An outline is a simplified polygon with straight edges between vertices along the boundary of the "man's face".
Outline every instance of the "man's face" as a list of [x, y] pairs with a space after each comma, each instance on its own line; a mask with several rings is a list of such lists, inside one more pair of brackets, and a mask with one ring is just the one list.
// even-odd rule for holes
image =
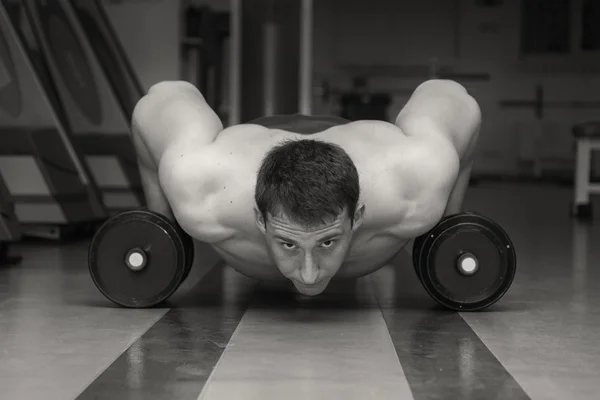
[[365, 206], [359, 205], [354, 216], [354, 224], [346, 211], [342, 212], [336, 219], [317, 227], [306, 227], [292, 222], [284, 216], [268, 216], [266, 223], [259, 211], [255, 210], [256, 220], [259, 227], [264, 234], [271, 257], [282, 274], [292, 281], [298, 291], [303, 294], [313, 296], [322, 293], [342, 265], [350, 245], [353, 234], [360, 225]]

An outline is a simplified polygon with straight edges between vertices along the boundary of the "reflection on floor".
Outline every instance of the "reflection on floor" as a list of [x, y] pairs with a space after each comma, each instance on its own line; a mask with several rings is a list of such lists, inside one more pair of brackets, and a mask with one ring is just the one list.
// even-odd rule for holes
[[201, 248], [192, 274], [167, 307], [149, 310], [130, 310], [113, 307], [93, 286], [86, 268], [87, 242], [66, 245], [28, 244], [17, 248], [25, 258], [21, 266], [0, 269], [0, 398], [13, 399], [220, 399], [562, 399], [595, 399], [600, 388], [600, 276], [598, 242], [600, 235], [600, 222], [580, 223], [568, 218], [569, 188], [508, 184], [482, 184], [469, 190], [466, 207], [493, 218], [509, 232], [517, 249], [520, 267], [511, 290], [498, 304], [482, 313], [454, 313], [439, 309], [427, 295], [415, 275], [408, 256], [402, 253], [390, 266], [360, 280], [335, 282], [324, 295], [308, 299], [293, 293], [287, 285], [274, 285], [253, 281], [220, 264], [213, 251]]

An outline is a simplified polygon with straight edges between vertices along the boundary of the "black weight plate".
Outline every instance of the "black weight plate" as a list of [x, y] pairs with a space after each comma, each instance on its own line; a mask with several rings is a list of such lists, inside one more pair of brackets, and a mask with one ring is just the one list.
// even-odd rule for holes
[[[419, 266], [421, 262], [421, 255], [423, 252], [424, 247], [423, 246], [426, 238], [431, 235], [438, 226], [450, 218], [454, 217], [456, 215], [448, 215], [450, 216], [445, 216], [432, 228], [427, 232], [421, 235], [414, 239], [413, 250], [413, 265], [416, 271], [418, 277], [421, 279]], [[465, 213], [464, 215], [469, 213]]]
[[[181, 284], [185, 271], [186, 264], [185, 244], [176, 226], [164, 216], [147, 210], [134, 210], [115, 215], [102, 225], [95, 235], [90, 246], [88, 258], [89, 270], [94, 283], [104, 296], [119, 305], [132, 308], [143, 308], [155, 306], [170, 297]], [[147, 266], [139, 271], [133, 271], [126, 266], [125, 261], [126, 254], [133, 248], [140, 248], [147, 254]]]
[[[423, 285], [431, 297], [439, 303], [448, 308], [459, 311], [472, 311], [484, 309], [495, 303], [504, 295], [511, 285], [516, 272], [516, 257], [514, 246], [506, 232], [497, 224], [490, 219], [474, 213], [465, 213], [447, 217], [436, 226], [424, 240], [421, 259], [418, 267]], [[475, 274], [468, 276], [461, 274], [456, 267], [457, 259], [466, 252], [474, 254], [478, 258], [479, 268]]]
[[184, 276], [182, 282], [186, 279], [190, 272], [194, 261], [194, 243], [193, 238], [181, 229], [181, 235], [185, 248], [185, 269]]
[[414, 240], [412, 252], [412, 257], [413, 265], [417, 274], [420, 280], [419, 270], [420, 260], [420, 255], [422, 250], [422, 246], [424, 239], [428, 234], [430, 232], [427, 232], [423, 235], [421, 235], [415, 238]]

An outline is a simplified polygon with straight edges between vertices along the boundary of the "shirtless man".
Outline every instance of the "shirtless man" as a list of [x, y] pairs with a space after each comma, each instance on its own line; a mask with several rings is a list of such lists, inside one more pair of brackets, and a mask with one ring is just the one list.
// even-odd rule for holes
[[333, 277], [357, 278], [372, 273], [387, 264], [413, 239], [429, 230], [445, 215], [460, 212], [468, 184], [481, 118], [477, 102], [456, 81], [430, 80], [419, 85], [393, 124], [380, 121], [350, 122], [335, 118], [292, 116], [268, 118], [224, 129], [219, 119], [196, 88], [187, 82], [161, 82], [152, 87], [137, 105], [133, 115], [133, 139], [138, 153], [141, 175], [149, 208], [175, 219], [185, 231], [195, 239], [210, 244], [229, 265], [244, 275], [263, 280], [286, 278], [292, 281], [298, 291], [307, 295], [320, 295]]

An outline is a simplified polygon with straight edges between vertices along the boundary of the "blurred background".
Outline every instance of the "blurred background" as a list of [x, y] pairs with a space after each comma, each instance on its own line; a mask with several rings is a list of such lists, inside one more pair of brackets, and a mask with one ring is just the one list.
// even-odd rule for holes
[[[600, 19], [600, 3], [593, 0], [424, 0], [419, 2], [376, 0], [313, 0], [312, 5], [312, 114], [340, 114], [351, 119], [382, 118], [392, 121], [417, 85], [431, 77], [454, 79], [466, 86], [479, 102], [484, 116], [482, 140], [474, 173], [479, 176], [549, 178], [568, 179], [573, 175], [574, 155], [572, 128], [575, 123], [592, 119], [600, 112], [600, 28], [592, 22]], [[216, 83], [213, 77], [203, 84], [198, 78], [207, 72], [198, 65], [198, 49], [222, 59], [212, 60], [222, 75], [222, 97], [214, 104], [225, 120], [231, 104], [228, 97], [230, 38], [218, 39], [231, 31], [231, 2], [223, 0], [203, 1], [138, 1], [108, 1], [106, 9], [133, 65], [145, 87], [163, 79], [186, 79], [202, 86]], [[296, 112], [298, 108], [302, 1], [298, 0], [250, 0], [232, 3], [242, 9], [241, 103], [240, 122], [267, 113], [261, 100], [265, 90], [261, 72], [268, 71], [269, 43], [272, 43], [276, 78], [275, 112]], [[357, 83], [364, 84], [370, 99], [351, 96]], [[193, 45], [210, 36], [220, 44], [204, 46]], [[276, 31], [272, 42], [265, 38], [270, 22]]]
[[[211, 398], [331, 398], [333, 393], [360, 399], [389, 389], [389, 398], [526, 398], [530, 398], [598, 399], [600, 310], [599, 225], [571, 218], [576, 215], [592, 221], [590, 193], [600, 194], [600, 160], [591, 150], [600, 148], [600, 0], [0, 0], [0, 385], [4, 399], [38, 399], [97, 398], [196, 398], [211, 375]], [[100, 224], [119, 212], [146, 206], [130, 131], [132, 109], [151, 86], [165, 80], [187, 80], [196, 85], [227, 127], [269, 115], [298, 113], [393, 121], [416, 88], [429, 79], [453, 79], [466, 87], [482, 108], [483, 125], [465, 209], [487, 215], [507, 230], [518, 254], [519, 271], [509, 293], [491, 313], [438, 313], [422, 285], [424, 275], [415, 271], [408, 253], [374, 275], [335, 289], [312, 304], [256, 285], [224, 264], [212, 247], [197, 242], [193, 246], [165, 230], [159, 216], [142, 225], [140, 214], [126, 214], [117, 233], [95, 235]], [[178, 292], [165, 307], [136, 311], [115, 307], [102, 293], [121, 294], [130, 302], [163, 296], [165, 283]], [[509, 277], [509, 262], [492, 252], [481, 257], [487, 276]], [[153, 266], [138, 274], [148, 259]]]
[[[392, 122], [417, 86], [430, 78], [452, 79], [464, 85], [480, 104], [483, 114], [481, 141], [474, 165], [473, 179], [536, 181], [572, 185], [576, 162], [573, 129], [577, 123], [594, 121], [600, 109], [600, 29], [593, 22], [600, 18], [600, 3], [592, 0], [425, 0], [418, 2], [342, 0], [58, 0], [53, 2], [11, 0], [3, 2], [2, 80], [0, 121], [1, 139], [0, 169], [6, 190], [12, 195], [18, 220], [29, 226], [101, 219], [111, 213], [141, 206], [144, 201], [134, 155], [128, 136], [131, 113], [137, 101], [151, 85], [166, 80], [187, 80], [198, 86], [227, 127], [262, 116], [282, 113], [331, 114], [351, 119], [379, 119]], [[590, 177], [600, 177], [600, 163], [592, 153]]]

